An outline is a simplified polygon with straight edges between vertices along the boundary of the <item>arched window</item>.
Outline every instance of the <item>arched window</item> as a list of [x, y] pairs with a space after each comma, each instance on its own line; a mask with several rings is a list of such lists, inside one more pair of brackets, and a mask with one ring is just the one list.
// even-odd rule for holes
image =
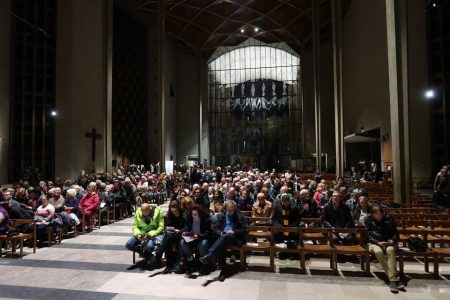
[[301, 125], [300, 68], [300, 57], [284, 43], [276, 44], [266, 44], [250, 39], [236, 47], [222, 47], [215, 52], [208, 63], [209, 78], [210, 145], [211, 161], [212, 165], [256, 165], [263, 168], [271, 168], [275, 167], [288, 168], [293, 160], [301, 158]]

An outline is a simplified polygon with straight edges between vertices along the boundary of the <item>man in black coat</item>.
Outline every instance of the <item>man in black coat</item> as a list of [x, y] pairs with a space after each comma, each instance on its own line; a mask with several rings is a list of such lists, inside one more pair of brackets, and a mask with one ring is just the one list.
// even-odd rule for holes
[[396, 251], [399, 237], [394, 219], [388, 215], [384, 214], [383, 209], [380, 205], [374, 204], [371, 209], [371, 214], [366, 217], [364, 221], [366, 228], [366, 237], [369, 247], [369, 252], [375, 255], [389, 279], [390, 283], [390, 291], [396, 293], [400, 289], [404, 289], [405, 287], [404, 283], [400, 281], [397, 270]]
[[349, 228], [354, 227], [354, 222], [349, 208], [346, 204], [342, 202], [342, 197], [340, 191], [334, 191], [332, 195], [332, 199], [324, 208], [322, 219], [323, 225], [328, 228]]
[[303, 188], [300, 192], [300, 196], [297, 202], [300, 209], [300, 222], [302, 218], [315, 218], [319, 217], [319, 215], [317, 205], [310, 195], [308, 190]]
[[[272, 217], [272, 222], [273, 226], [282, 227], [298, 227], [300, 222], [300, 210], [298, 206], [294, 204], [289, 194], [282, 194], [279, 201], [275, 205], [274, 211]], [[299, 233], [291, 232], [277, 232], [274, 236], [274, 241], [277, 243], [288, 242], [298, 242]], [[284, 253], [279, 253], [279, 259], [285, 259], [289, 256]]]
[[218, 258], [218, 263], [221, 270], [219, 277], [219, 281], [223, 281], [227, 276], [225, 268], [226, 264], [226, 249], [231, 246], [236, 245], [240, 245], [244, 244], [246, 231], [243, 217], [237, 209], [237, 204], [233, 201], [227, 201], [226, 208], [226, 213], [219, 215], [215, 225], [214, 232], [217, 238], [217, 239], [209, 249], [207, 254], [200, 258], [201, 264], [209, 264], [214, 256]]
[[[348, 206], [342, 200], [342, 194], [338, 191], [334, 191], [332, 195], [332, 199], [324, 208], [322, 218], [322, 222], [324, 227], [331, 228], [350, 228], [354, 227], [354, 221], [352, 217], [351, 212]], [[351, 244], [355, 241], [352, 235], [347, 233], [333, 233], [333, 239], [335, 243], [344, 244]]]

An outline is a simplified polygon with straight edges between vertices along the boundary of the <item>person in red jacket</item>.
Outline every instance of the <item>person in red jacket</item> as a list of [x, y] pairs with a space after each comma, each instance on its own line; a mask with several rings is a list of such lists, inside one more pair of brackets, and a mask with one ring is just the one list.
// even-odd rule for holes
[[99, 197], [96, 191], [97, 187], [95, 182], [90, 182], [87, 188], [87, 192], [81, 199], [79, 203], [79, 209], [80, 213], [84, 214], [85, 219], [84, 220], [84, 224], [91, 224], [91, 222], [92, 216], [98, 213], [99, 199]]

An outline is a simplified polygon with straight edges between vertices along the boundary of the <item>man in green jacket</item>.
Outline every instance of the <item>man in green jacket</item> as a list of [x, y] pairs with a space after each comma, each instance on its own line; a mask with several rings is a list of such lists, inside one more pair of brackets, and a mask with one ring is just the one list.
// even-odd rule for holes
[[164, 216], [160, 207], [151, 207], [149, 204], [145, 203], [136, 211], [133, 227], [133, 235], [126, 244], [126, 248], [131, 251], [137, 252], [143, 256], [147, 260], [151, 258], [156, 244], [162, 239], [164, 227]]

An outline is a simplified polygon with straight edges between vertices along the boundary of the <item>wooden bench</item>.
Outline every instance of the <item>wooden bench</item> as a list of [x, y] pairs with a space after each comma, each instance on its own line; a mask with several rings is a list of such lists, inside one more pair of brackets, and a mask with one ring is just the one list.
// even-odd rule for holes
[[[274, 260], [276, 253], [292, 254], [296, 255], [300, 255], [300, 244], [294, 248], [288, 248], [277, 244], [275, 239], [275, 235], [278, 233], [286, 234], [294, 234], [299, 235], [298, 227], [289, 227], [273, 226], [275, 227], [271, 227], [271, 231], [273, 244], [271, 254], [270, 252], [271, 256], [270, 260], [272, 264], [274, 264]], [[295, 241], [299, 243], [299, 237], [297, 237]]]
[[[115, 209], [116, 211], [115, 199], [113, 199], [112, 206], [113, 207], [108, 207], [106, 213], [106, 224], [114, 223], [115, 221]], [[99, 206], [98, 213], [98, 218], [99, 226], [101, 226], [103, 217], [102, 216], [101, 208]]]
[[[303, 272], [306, 272], [305, 254], [322, 254], [330, 256], [330, 268], [336, 271], [336, 264], [334, 260], [335, 258], [334, 248], [332, 244], [332, 229], [328, 228], [318, 227], [305, 227], [303, 228], [298, 228], [300, 236], [299, 238], [300, 242], [299, 248], [300, 252], [300, 265]], [[320, 234], [326, 237], [326, 243], [318, 245], [312, 244], [305, 244], [304, 241], [311, 239], [304, 235], [312, 233]]]
[[[272, 247], [270, 241], [258, 242], [251, 241], [247, 241], [246, 243], [239, 248], [240, 256], [240, 263], [242, 268], [247, 265], [246, 259], [248, 253], [255, 252], [259, 252], [268, 253], [270, 260], [270, 267], [273, 268], [274, 266], [274, 259], [272, 253]], [[249, 225], [248, 228], [249, 232], [261, 233], [261, 236], [265, 237], [268, 235], [270, 239], [271, 233], [270, 226], [259, 226]]]
[[[402, 247], [397, 250], [397, 255], [399, 259], [399, 270], [401, 274], [404, 274], [404, 257], [424, 257], [424, 266], [425, 272], [429, 273], [429, 257], [433, 258], [437, 255], [429, 249], [424, 252], [418, 252], [410, 250], [406, 247]], [[428, 239], [429, 229], [425, 228], [405, 228], [407, 229], [400, 228], [397, 233], [412, 236], [416, 236], [424, 240], [424, 241], [428, 246]]]
[[260, 221], [264, 224], [269, 224], [270, 222], [270, 217], [249, 217], [248, 219], [248, 223], [251, 227], [252, 229], [249, 228], [248, 231], [247, 237], [247, 241], [251, 241], [254, 239], [262, 238], [267, 239], [270, 243], [271, 237], [271, 232], [268, 230], [262, 230], [258, 228], [261, 227], [266, 227], [270, 225], [266, 225], [262, 226], [257, 225]]
[[357, 242], [353, 245], [343, 245], [333, 244], [335, 250], [334, 255], [335, 269], [337, 269], [337, 255], [341, 254], [356, 255], [360, 256], [361, 270], [365, 270], [366, 272], [370, 272], [370, 254], [368, 250], [367, 245], [364, 234], [365, 228], [335, 228], [332, 232], [336, 234], [342, 233], [346, 234], [350, 234], [355, 236]]
[[[434, 254], [433, 261], [434, 277], [437, 278], [439, 277], [439, 260], [445, 258], [450, 257], [450, 248], [448, 247], [444, 247], [444, 245], [439, 246], [441, 247], [435, 247], [431, 248], [431, 252]], [[429, 235], [448, 236], [446, 237], [450, 236], [450, 228], [446, 227], [448, 228], [435, 228], [429, 231]]]
[[17, 245], [19, 242], [20, 252], [20, 257], [23, 257], [23, 249], [24, 241], [27, 240], [32, 241], [33, 253], [36, 253], [36, 221], [33, 219], [11, 219], [10, 222], [11, 226], [9, 228], [17, 230], [18, 225], [28, 225], [32, 227], [32, 233], [21, 233], [15, 236], [9, 237], [6, 235], [0, 235], [0, 256], [1, 258], [3, 249], [1, 245], [2, 241], [6, 241], [11, 242], [12, 249], [12, 253], [15, 253]]

